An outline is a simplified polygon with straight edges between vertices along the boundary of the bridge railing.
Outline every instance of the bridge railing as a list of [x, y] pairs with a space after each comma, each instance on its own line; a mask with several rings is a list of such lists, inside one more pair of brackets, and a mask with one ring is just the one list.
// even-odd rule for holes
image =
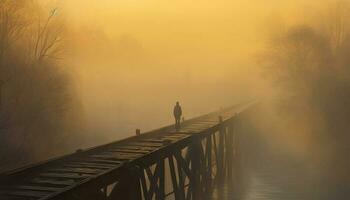
[[119, 176], [115, 183], [106, 186], [101, 189], [106, 199], [142, 199], [146, 200], [157, 199], [177, 199], [181, 200], [190, 199], [204, 199], [204, 195], [211, 191], [214, 183], [225, 178], [232, 178], [233, 174], [233, 162], [235, 155], [236, 140], [235, 129], [235, 117], [229, 119], [224, 121], [219, 117], [219, 124], [202, 132], [193, 134], [182, 140], [157, 151], [142, 159], [127, 165]]
[[212, 190], [214, 184], [225, 179], [232, 180], [236, 161], [238, 145], [239, 126], [242, 114], [255, 103], [246, 103], [223, 109], [184, 122], [180, 131], [176, 131], [173, 126], [169, 126], [143, 134], [90, 149], [79, 151], [75, 153], [5, 173], [0, 174], [0, 199], [23, 200], [113, 200], [117, 199], [126, 200], [150, 200], [171, 199], [184, 200], [191, 199], [198, 200], [205, 199], [205, 195]]

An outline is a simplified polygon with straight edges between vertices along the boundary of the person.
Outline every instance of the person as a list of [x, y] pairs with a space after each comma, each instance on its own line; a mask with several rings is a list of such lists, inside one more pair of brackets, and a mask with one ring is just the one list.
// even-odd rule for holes
[[175, 118], [175, 126], [176, 130], [179, 130], [180, 128], [180, 122], [182, 114], [182, 109], [179, 103], [180, 102], [176, 102], [176, 105], [175, 105], [173, 113]]

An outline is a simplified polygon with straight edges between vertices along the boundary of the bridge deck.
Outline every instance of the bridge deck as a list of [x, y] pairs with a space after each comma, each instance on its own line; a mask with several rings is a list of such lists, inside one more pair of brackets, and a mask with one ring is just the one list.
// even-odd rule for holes
[[54, 199], [64, 193], [70, 191], [91, 185], [93, 183], [104, 181], [108, 181], [108, 177], [120, 173], [122, 168], [130, 164], [139, 162], [143, 163], [148, 162], [148, 158], [163, 154], [178, 145], [184, 145], [191, 140], [192, 136], [197, 133], [202, 133], [218, 126], [219, 122], [218, 117], [220, 116], [225, 120], [231, 118], [237, 113], [245, 109], [249, 105], [240, 105], [215, 112], [186, 121], [182, 125], [181, 131], [176, 131], [173, 126], [169, 126], [137, 136], [132, 137], [122, 140], [69, 155], [6, 173], [0, 175], [0, 199], [17, 200], [37, 200]]

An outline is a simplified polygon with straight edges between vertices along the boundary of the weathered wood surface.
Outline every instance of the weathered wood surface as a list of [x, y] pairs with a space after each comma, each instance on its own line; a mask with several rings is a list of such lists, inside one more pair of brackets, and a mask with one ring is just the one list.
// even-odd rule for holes
[[[156, 199], [164, 199], [164, 169], [164, 159], [169, 158], [170, 168], [174, 169], [174, 161], [183, 168], [178, 173], [178, 178], [172, 169], [171, 179], [178, 179], [178, 185], [174, 186], [174, 192], [176, 197], [183, 197], [184, 195], [179, 188], [184, 187], [186, 183], [181, 179], [187, 175], [191, 181], [195, 182], [200, 180], [195, 180], [196, 176], [190, 171], [187, 157], [183, 158], [177, 151], [192, 142], [194, 137], [205, 137], [211, 132], [216, 130], [220, 124], [225, 123], [231, 119], [238, 113], [243, 111], [253, 104], [249, 103], [235, 106], [192, 119], [183, 122], [182, 126], [180, 131], [176, 131], [173, 126], [169, 126], [137, 136], [100, 146], [20, 169], [0, 174], [0, 200], [31, 200], [64, 199], [67, 193], [86, 191], [87, 194], [93, 190], [99, 191], [92, 194], [99, 194], [101, 188], [116, 181], [116, 177], [125, 177], [125, 170], [134, 166], [150, 166], [157, 163], [153, 173], [150, 168], [146, 168], [148, 178], [150, 178], [151, 183], [158, 183], [150, 186], [149, 191], [143, 191], [145, 195], [150, 197], [151, 200], [155, 194]], [[192, 166], [199, 165], [204, 158], [198, 158], [198, 162], [192, 162]], [[206, 153], [211, 164], [212, 151]], [[140, 181], [145, 187], [146, 179], [141, 177]], [[213, 137], [215, 142], [222, 142], [223, 138], [218, 141]], [[89, 199], [99, 199], [98, 197], [94, 198], [90, 195]], [[222, 116], [222, 122], [219, 121], [219, 116]], [[210, 149], [211, 147], [211, 135], [210, 137]], [[106, 189], [101, 191], [107, 192], [107, 186]], [[220, 155], [218, 159], [223, 159]], [[224, 149], [219, 149], [219, 152]], [[217, 154], [215, 147], [215, 154]]]

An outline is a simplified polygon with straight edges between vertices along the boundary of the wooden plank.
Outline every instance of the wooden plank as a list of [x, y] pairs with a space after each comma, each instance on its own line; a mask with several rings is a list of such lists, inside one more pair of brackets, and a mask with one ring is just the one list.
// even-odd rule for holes
[[128, 156], [132, 158], [136, 158], [140, 156], [142, 156], [146, 153], [134, 153], [118, 152], [105, 152], [97, 155], [98, 156], [104, 156], [108, 157], [106, 158], [111, 157], [111, 159], [118, 159], [116, 158], [121, 157]]
[[163, 139], [159, 139], [147, 138], [149, 139], [145, 139], [139, 140], [137, 141], [144, 142], [158, 143], [162, 143], [161, 144], [168, 142], [167, 141]]
[[190, 124], [191, 125], [208, 125], [212, 126], [218, 124], [218, 121], [197, 121]]
[[157, 147], [155, 148], [159, 147], [157, 148], [164, 146], [163, 144], [152, 143], [138, 142], [135, 142], [131, 143], [131, 145], [145, 147]]
[[44, 178], [36, 178], [30, 181], [30, 182], [35, 184], [48, 185], [52, 185], [64, 187], [69, 186], [75, 184], [75, 181], [71, 180], [55, 180]]
[[202, 132], [202, 130], [194, 129], [188, 129], [184, 128], [183, 130], [182, 128], [182, 131], [190, 134], [198, 133]]
[[177, 142], [184, 139], [188, 137], [188, 135], [184, 135], [181, 137], [168, 137], [170, 136], [162, 137], [167, 140], [171, 140], [173, 142]]
[[50, 169], [48, 170], [49, 172], [70, 173], [87, 174], [94, 175], [98, 174], [102, 172], [102, 170], [91, 169], [87, 168], [76, 168], [66, 167], [62, 167], [64, 168], [60, 168]]
[[41, 191], [52, 192], [56, 192], [62, 190], [62, 187], [47, 187], [41, 186], [25, 185], [21, 185], [17, 186], [11, 187], [11, 189], [18, 190], [26, 190]]
[[117, 146], [118, 149], [125, 149], [140, 150], [145, 150], [152, 151], [156, 149], [155, 147], [151, 147], [139, 146], [132, 145], [128, 144], [130, 145]]
[[139, 150], [123, 149], [114, 149], [112, 150], [107, 151], [110, 152], [125, 153], [137, 153], [142, 155], [152, 152], [150, 151], [143, 150]]
[[161, 137], [164, 138], [168, 138], [176, 140], [177, 139], [181, 139], [187, 137], [186, 135], [182, 134], [172, 134], [170, 135], [165, 135]]
[[196, 126], [198, 127], [194, 126], [187, 126], [189, 127], [184, 127], [180, 130], [194, 130], [202, 132], [208, 129], [212, 128], [212, 126], [208, 127], [202, 127]]
[[167, 139], [163, 138], [165, 139], [159, 140], [160, 139], [156, 139], [152, 140], [154, 139], [143, 140], [140, 142], [145, 142], [155, 144], [162, 144], [160, 145], [165, 146], [169, 145], [175, 141]]
[[161, 137], [167, 136], [165, 137], [175, 137], [180, 138], [185, 137], [187, 136], [180, 132], [176, 132], [178, 133], [174, 133], [162, 134]]
[[216, 114], [213, 118], [213, 116], [203, 118], [196, 120], [195, 120], [188, 124], [201, 123], [218, 123], [218, 117]]
[[189, 124], [187, 125], [182, 127], [182, 128], [191, 127], [208, 128], [212, 127], [218, 124]]
[[[119, 155], [114, 155], [116, 156], [106, 154], [104, 155], [96, 155], [92, 156], [92, 157], [97, 159], [100, 160], [99, 162], [108, 163], [112, 163], [110, 162], [111, 160], [114, 164], [116, 160], [117, 161], [119, 162], [116, 164], [119, 164], [126, 160], [132, 160], [137, 158], [141, 156], [122, 155], [121, 154]], [[102, 159], [104, 161], [101, 161]]]
[[108, 159], [85, 159], [87, 160], [83, 160], [82, 163], [86, 163], [87, 165], [92, 164], [102, 164], [107, 165], [105, 164], [115, 167], [121, 164], [122, 162], [120, 161]]
[[37, 191], [20, 190], [13, 190], [11, 191], [0, 191], [0, 194], [3, 195], [15, 196], [19, 197], [23, 197], [27, 198], [25, 197], [41, 198], [46, 196], [50, 194], [49, 192]]
[[181, 138], [163, 138], [167, 140], [168, 140], [168, 144], [176, 143], [177, 142], [183, 139]]
[[63, 167], [81, 168], [97, 169], [102, 170], [107, 170], [112, 168], [116, 166], [115, 165], [101, 164], [95, 164], [83, 162], [74, 162], [76, 163], [71, 163], [63, 165]]
[[[4, 194], [0, 194], [0, 199], [3, 200], [23, 200], [23, 197], [13, 196]], [[36, 198], [26, 197], [26, 199], [24, 200], [33, 200], [38, 198]]]
[[92, 176], [80, 174], [74, 173], [42, 173], [38, 175], [40, 176], [39, 177], [55, 178], [64, 179], [75, 179], [73, 180], [78, 179], [78, 180], [80, 179], [84, 179]]
[[195, 126], [189, 125], [191, 126], [182, 127], [181, 130], [188, 129], [189, 129], [204, 130], [212, 128], [214, 126]]

